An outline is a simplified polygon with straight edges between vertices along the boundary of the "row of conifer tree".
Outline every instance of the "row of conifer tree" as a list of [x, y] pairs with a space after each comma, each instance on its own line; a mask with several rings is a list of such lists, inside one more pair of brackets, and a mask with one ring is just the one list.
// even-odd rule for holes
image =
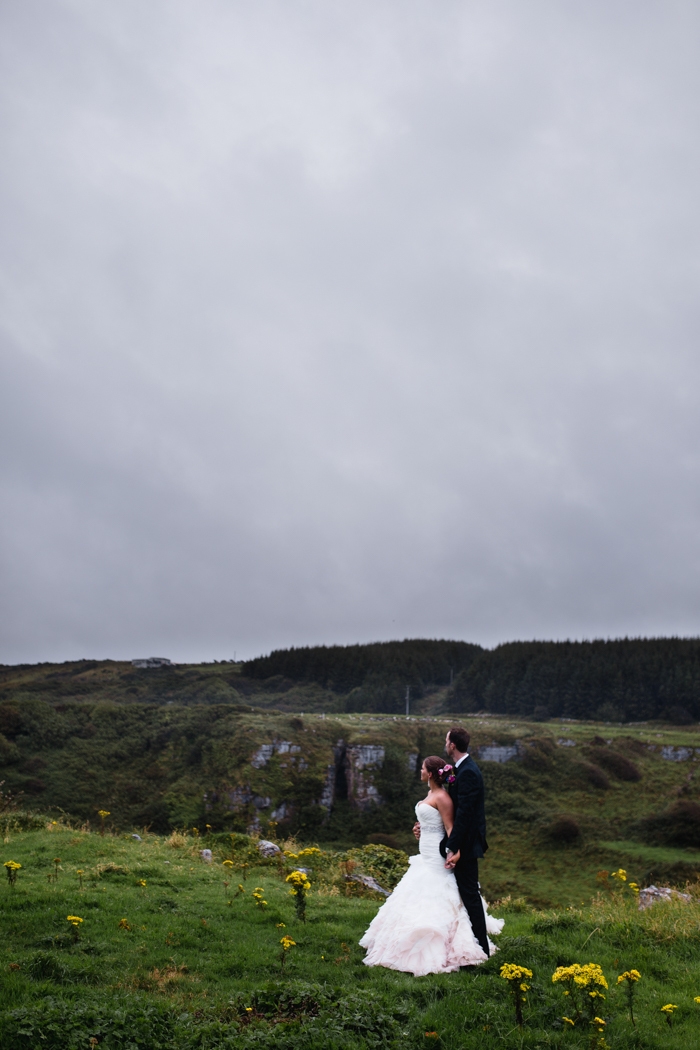
[[486, 711], [539, 718], [557, 717], [594, 718], [609, 721], [642, 721], [659, 718], [682, 724], [700, 719], [700, 639], [661, 638], [563, 642], [511, 642], [489, 650], [467, 642], [421, 639], [363, 645], [305, 647], [274, 651], [268, 656], [248, 661], [243, 668], [245, 676], [257, 679], [279, 677], [296, 682], [314, 682], [344, 697], [346, 711], [403, 712], [407, 686], [414, 700], [437, 688], [448, 686], [447, 707], [454, 713]]

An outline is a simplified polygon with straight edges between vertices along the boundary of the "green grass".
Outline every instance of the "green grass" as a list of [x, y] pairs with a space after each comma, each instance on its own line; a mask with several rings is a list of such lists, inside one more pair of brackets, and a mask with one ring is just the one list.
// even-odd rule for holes
[[[614, 1050], [696, 1048], [700, 1043], [700, 1006], [692, 1001], [700, 992], [700, 905], [660, 905], [638, 914], [630, 895], [614, 898], [603, 890], [595, 903], [551, 911], [513, 910], [524, 906], [512, 902], [499, 912], [507, 919], [498, 955], [478, 969], [422, 978], [364, 966], [357, 942], [381, 903], [375, 899], [344, 896], [333, 857], [316, 860], [306, 924], [299, 923], [282, 874], [273, 862], [252, 867], [243, 883], [241, 869], [228, 874], [222, 863], [228, 849], [224, 835], [210, 840], [216, 863], [204, 865], [197, 852], [207, 841], [188, 838], [179, 847], [151, 834], [142, 840], [58, 828], [9, 833], [1, 858], [22, 863], [15, 887], [0, 886], [3, 938], [0, 954], [0, 1050], [69, 1050], [93, 1046], [137, 1050], [242, 1047], [338, 1048], [442, 1046], [451, 1050], [589, 1047], [589, 1033], [564, 1027], [565, 1001], [550, 976], [557, 965], [593, 961], [601, 964], [611, 986], [601, 1014], [608, 1020], [606, 1040]], [[522, 1033], [515, 1028], [508, 990], [497, 971], [506, 960], [534, 970]], [[633, 966], [641, 971], [635, 1031], [628, 1020], [615, 975]], [[557, 880], [565, 885], [585, 873], [595, 886], [595, 864], [589, 865], [583, 850], [560, 853]], [[659, 1008], [669, 1001], [680, 1005], [670, 1029]], [[296, 940], [283, 965], [280, 938], [284, 933]], [[250, 893], [262, 886], [267, 908], [256, 908]], [[83, 917], [77, 942], [65, 916]], [[604, 848], [614, 851], [635, 844], [610, 842]], [[244, 858], [247, 845], [239, 838], [236, 858]], [[60, 856], [57, 881], [47, 879]], [[81, 890], [77, 870], [86, 871]], [[437, 1031], [438, 1042], [423, 1033]]]
[[611, 852], [616, 856], [623, 856], [638, 859], [645, 863], [655, 863], [667, 864], [686, 863], [700, 865], [700, 851], [680, 848], [652, 846], [631, 841], [622, 840], [613, 842], [601, 842], [600, 847]]

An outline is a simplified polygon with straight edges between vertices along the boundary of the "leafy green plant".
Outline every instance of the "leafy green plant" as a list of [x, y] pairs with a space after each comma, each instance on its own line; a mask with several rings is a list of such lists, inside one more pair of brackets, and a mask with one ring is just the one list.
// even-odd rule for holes
[[354, 848], [347, 851], [347, 858], [355, 863], [361, 873], [369, 875], [376, 879], [384, 888], [393, 889], [403, 876], [408, 868], [409, 860], [407, 853], [379, 844], [369, 844], [358, 848]]

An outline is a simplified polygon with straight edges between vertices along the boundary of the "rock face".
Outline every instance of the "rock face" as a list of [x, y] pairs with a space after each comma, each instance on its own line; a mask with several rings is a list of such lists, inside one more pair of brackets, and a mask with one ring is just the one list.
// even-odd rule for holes
[[661, 757], [666, 760], [677, 762], [687, 761], [693, 757], [696, 749], [681, 746], [677, 747], [669, 746], [663, 746], [661, 749]]
[[322, 798], [327, 799], [327, 808], [331, 808], [335, 800], [347, 800], [361, 809], [368, 809], [373, 805], [382, 803], [382, 799], [374, 783], [374, 777], [383, 764], [385, 753], [384, 748], [378, 745], [363, 745], [347, 746], [341, 738], [334, 748], [335, 762], [334, 771], [329, 768]]
[[[383, 801], [374, 781], [385, 761], [385, 748], [376, 744], [363, 744], [349, 745], [341, 738], [333, 749], [333, 762], [328, 764], [321, 794], [316, 802], [330, 812], [337, 800], [346, 800], [361, 809], [367, 810]], [[283, 768], [288, 765], [300, 772], [309, 767], [302, 754], [301, 746], [290, 741], [277, 739], [258, 746], [249, 761], [254, 770], [264, 770], [274, 756], [279, 756], [279, 766]], [[252, 805], [259, 811], [272, 809], [269, 814], [270, 819], [281, 821], [288, 817], [293, 807], [286, 798], [272, 798], [264, 794], [255, 795], [249, 783], [226, 790], [226, 795], [233, 811]], [[412, 771], [416, 770], [418, 755], [410, 752], [407, 756], [407, 765]], [[258, 779], [253, 781], [260, 791], [261, 784]]]
[[[264, 768], [275, 753], [282, 755], [287, 754], [294, 755], [298, 755], [301, 750], [300, 746], [284, 740], [275, 740], [274, 742], [261, 745], [253, 756], [250, 761], [252, 766], [256, 769]], [[300, 768], [305, 768], [303, 764]]]
[[482, 761], [486, 761], [500, 763], [504, 763], [520, 757], [520, 749], [517, 744], [510, 746], [500, 746], [495, 744], [483, 746], [477, 749], [478, 758]]

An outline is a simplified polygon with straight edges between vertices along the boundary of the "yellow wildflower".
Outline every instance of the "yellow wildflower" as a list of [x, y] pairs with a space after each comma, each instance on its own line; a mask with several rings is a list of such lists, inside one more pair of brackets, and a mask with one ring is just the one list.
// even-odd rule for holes
[[572, 982], [578, 986], [584, 988], [594, 984], [608, 989], [608, 983], [599, 965], [592, 963], [582, 965], [574, 964], [567, 967], [558, 967], [552, 976], [552, 982]]
[[637, 982], [641, 977], [640, 971], [633, 969], [632, 970], [626, 971], [617, 977], [617, 983], [618, 985], [626, 981]]
[[500, 975], [503, 979], [511, 981], [520, 981], [525, 977], [532, 978], [533, 972], [527, 968], [510, 963], [504, 963], [500, 969]]

